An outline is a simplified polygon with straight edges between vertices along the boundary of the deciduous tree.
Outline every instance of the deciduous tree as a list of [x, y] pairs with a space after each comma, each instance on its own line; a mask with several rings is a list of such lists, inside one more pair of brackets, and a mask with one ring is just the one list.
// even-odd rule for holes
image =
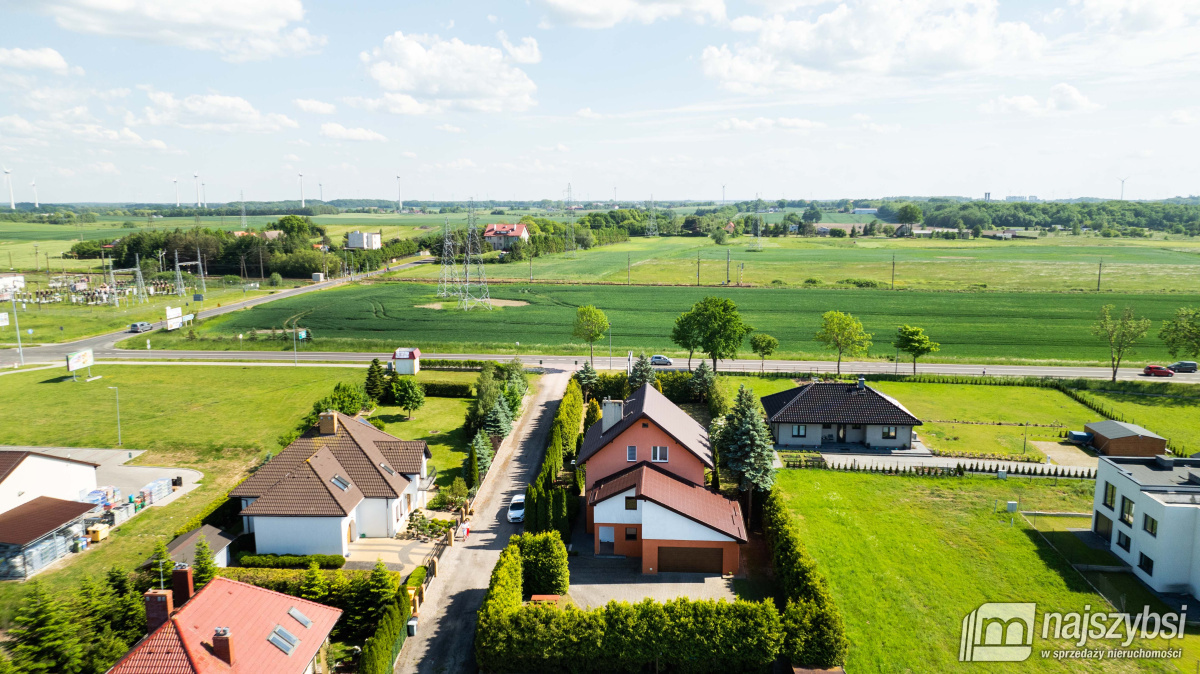
[[765, 372], [765, 359], [773, 354], [776, 350], [779, 344], [777, 339], [765, 333], [760, 333], [751, 337], [750, 343], [752, 351], [761, 357], [761, 365], [760, 370]]
[[838, 352], [837, 373], [840, 374], [840, 365], [843, 357], [852, 357], [864, 354], [871, 345], [871, 334], [864, 331], [862, 323], [851, 315], [838, 311], [830, 311], [823, 314], [822, 319], [822, 328], [814, 335], [815, 340]]
[[603, 337], [610, 328], [610, 324], [604, 312], [592, 305], [586, 305], [577, 308], [573, 332], [573, 336], [577, 337], [585, 341], [589, 346], [589, 361], [594, 367], [594, 343]]
[[1189, 308], [1181, 308], [1176, 311], [1174, 319], [1164, 322], [1159, 334], [1159, 338], [1166, 343], [1170, 354], [1174, 357], [1195, 357], [1200, 355], [1200, 311]]
[[702, 347], [696, 313], [694, 308], [678, 316], [671, 331], [671, 339], [679, 347], [688, 351], [688, 369], [692, 369], [691, 363], [694, 352]]
[[695, 315], [695, 323], [699, 336], [699, 347], [711, 360], [714, 373], [717, 369], [717, 360], [734, 358], [746, 337], [754, 329], [742, 320], [735, 303], [726, 298], [709, 296], [696, 303], [691, 310]]
[[892, 345], [897, 349], [912, 356], [913, 366], [913, 374], [916, 375], [916, 361], [920, 357], [940, 350], [940, 343], [931, 341], [920, 327], [904, 325], [898, 328], [896, 339]]
[[923, 220], [923, 213], [921, 208], [914, 204], [903, 204], [897, 211], [896, 220], [901, 224], [913, 225], [919, 223]]
[[425, 404], [425, 394], [423, 389], [413, 377], [401, 377], [392, 385], [392, 395], [396, 405], [403, 409], [408, 410], [408, 418], [411, 419], [414, 411], [420, 409]]
[[1150, 319], [1136, 318], [1132, 307], [1126, 307], [1119, 317], [1112, 315], [1116, 305], [1104, 305], [1101, 309], [1099, 319], [1092, 327], [1092, 333], [1106, 341], [1110, 349], [1110, 360], [1112, 375], [1112, 382], [1116, 381], [1118, 369], [1123, 358], [1133, 352], [1133, 348], [1147, 333], [1151, 324]]

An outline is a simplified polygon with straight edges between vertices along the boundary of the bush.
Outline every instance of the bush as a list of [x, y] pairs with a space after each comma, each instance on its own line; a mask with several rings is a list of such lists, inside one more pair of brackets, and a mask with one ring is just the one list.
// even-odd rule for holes
[[887, 288], [888, 284], [874, 280], [864, 279], [855, 279], [844, 279], [838, 282], [839, 284], [852, 285], [861, 288], [875, 289], [880, 288]]
[[[216, 525], [233, 521], [241, 509], [240, 499], [231, 499], [227, 493], [225, 497], [216, 499], [186, 521], [175, 530], [173, 538], [198, 528], [207, 523]], [[243, 479], [234, 488], [242, 483]]]
[[679, 404], [695, 402], [695, 398], [692, 389], [691, 383], [693, 375], [690, 371], [662, 371], [657, 374], [657, 380], [665, 397], [675, 403]]
[[427, 370], [443, 370], [452, 371], [456, 370], [471, 371], [475, 371], [482, 370], [485, 363], [495, 363], [495, 361], [473, 360], [443, 359], [422, 359], [421, 364], [421, 368]]
[[267, 285], [271, 287], [277, 287], [281, 286], [283, 281], [281, 275], [277, 272], [273, 272], [270, 276], [268, 280]]
[[306, 569], [313, 561], [322, 569], [341, 569], [345, 563], [345, 558], [340, 555], [286, 555], [264, 554], [243, 554], [238, 557], [238, 564], [245, 568], [298, 569]]
[[468, 383], [452, 382], [438, 382], [425, 382], [421, 384], [427, 396], [446, 398], [470, 398], [474, 397], [475, 393], [472, 385]]
[[405, 583], [407, 587], [420, 587], [423, 585], [427, 575], [427, 570], [425, 566], [419, 566], [411, 572]]
[[[299, 597], [301, 584], [306, 570], [292, 569], [274, 569], [227, 567], [218, 568], [217, 575], [285, 594]], [[371, 570], [320, 570], [330, 587], [330, 593], [325, 603], [338, 608], [349, 607], [350, 603], [349, 596], [370, 577]], [[396, 583], [400, 581], [399, 573], [394, 573]], [[157, 576], [155, 572], [153, 582], [157, 585]]]
[[557, 531], [552, 530], [541, 533], [527, 533], [516, 536], [511, 539], [519, 548], [523, 562], [523, 592], [528, 595], [541, 594], [565, 595], [569, 590], [568, 558], [566, 548], [561, 537]]

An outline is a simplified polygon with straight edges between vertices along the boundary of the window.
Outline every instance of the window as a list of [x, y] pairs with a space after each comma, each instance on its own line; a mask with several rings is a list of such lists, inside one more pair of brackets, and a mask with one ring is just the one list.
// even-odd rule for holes
[[637, 531], [636, 527], [625, 527], [625, 540], [630, 541], [637, 541]]
[[1157, 536], [1157, 520], [1147, 515], [1143, 515], [1143, 529], [1152, 536]]
[[270, 642], [286, 654], [290, 655], [301, 641], [287, 630], [281, 626], [277, 626], [267, 638]]
[[395, 475], [395, 471], [391, 467], [385, 463], [379, 463], [380, 467], [390, 475]]
[[1121, 504], [1121, 514], [1119, 518], [1120, 522], [1128, 526], [1132, 526], [1134, 515], [1134, 502], [1126, 497], [1122, 497]]
[[806, 425], [792, 425], [791, 430], [791, 437], [802, 438], [806, 436]]
[[646, 422], [643, 422], [641, 425], [642, 428], [648, 428], [649, 426], [650, 425]]
[[295, 619], [306, 628], [311, 627], [312, 621], [296, 607], [289, 608], [288, 614]]
[[627, 461], [630, 462], [636, 461], [636, 454], [637, 450], [636, 446], [627, 446]]
[[851, 428], [855, 430], [861, 429], [861, 425], [859, 424], [853, 424], [852, 423]]
[[625, 497], [625, 510], [637, 510], [637, 501], [636, 497]]
[[1103, 505], [1111, 510], [1115, 507], [1116, 491], [1115, 486], [1111, 483], [1105, 482], [1104, 491]]
[[1138, 568], [1145, 572], [1148, 575], [1152, 577], [1154, 565], [1154, 561], [1143, 553], [1139, 553], [1139, 559]]
[[886, 426], [882, 428], [882, 439], [897, 439], [897, 426]]
[[652, 449], [652, 454], [651, 458], [653, 462], [668, 462], [668, 447], [664, 446], [654, 446]]
[[822, 427], [822, 429], [831, 429], [833, 425], [829, 424], [823, 424]]
[[1117, 545], [1124, 550], [1128, 552], [1130, 550], [1131, 538], [1123, 532], [1118, 532], [1117, 541]]
[[336, 475], [331, 478], [331, 482], [341, 490], [346, 492], [350, 486], [350, 482], [341, 476], [340, 475]]

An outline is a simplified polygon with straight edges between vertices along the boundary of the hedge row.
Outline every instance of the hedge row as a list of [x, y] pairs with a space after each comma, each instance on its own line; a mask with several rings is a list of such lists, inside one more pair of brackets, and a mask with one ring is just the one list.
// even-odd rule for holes
[[[552, 422], [548, 443], [540, 471], [526, 490], [526, 511], [524, 529], [529, 532], [558, 531], [564, 543], [569, 541], [572, 509], [569, 502], [575, 497], [566, 488], [557, 485], [557, 481], [567, 456], [576, 452], [583, 416], [583, 397], [578, 381], [572, 377]], [[571, 480], [572, 492], [578, 484], [579, 480]]]
[[[217, 575], [274, 591], [299, 597], [301, 586], [307, 570], [222, 567], [217, 570]], [[350, 592], [366, 583], [372, 572], [368, 570], [339, 570], [323, 570], [319, 572], [331, 588], [341, 588], [340, 593]], [[400, 573], [390, 572], [397, 586], [401, 582]], [[333, 602], [330, 606], [341, 607]]]
[[433, 382], [421, 382], [421, 386], [427, 396], [446, 398], [472, 398], [475, 394], [472, 384], [468, 383], [435, 381]]
[[[178, 527], [174, 533], [173, 538], [198, 528], [207, 523], [216, 522], [222, 522], [236, 517], [241, 508], [241, 500], [230, 498], [228, 492], [224, 498], [217, 498]], [[234, 488], [240, 485], [244, 478]]]
[[691, 673], [769, 671], [784, 643], [784, 625], [777, 610], [768, 600], [760, 603], [678, 599], [663, 603], [647, 599], [637, 604], [613, 601], [603, 608], [585, 611], [572, 606], [522, 605], [524, 566], [530, 562], [524, 559], [515, 539], [503, 552], [494, 570], [477, 622], [476, 657], [480, 670], [494, 672], [607, 672], [670, 671]]
[[238, 557], [239, 565], [245, 568], [294, 569], [307, 569], [313, 561], [322, 569], [339, 569], [343, 567], [346, 560], [342, 555], [324, 555], [320, 554], [308, 555], [244, 554]]
[[475, 371], [481, 370], [486, 362], [494, 362], [496, 361], [473, 360], [441, 359], [422, 359], [420, 365], [422, 369], [431, 370], [452, 370]]
[[830, 594], [825, 579], [803, 546], [798, 532], [779, 490], [772, 490], [767, 496], [763, 505], [764, 530], [771, 553], [775, 577], [786, 603], [783, 620], [784, 638], [782, 653], [793, 665], [824, 669], [843, 665], [849, 645], [841, 615]]
[[394, 600], [387, 606], [374, 634], [364, 642], [357, 667], [358, 674], [392, 674], [394, 665], [407, 636], [407, 623], [411, 615], [411, 605], [405, 589], [400, 587]]

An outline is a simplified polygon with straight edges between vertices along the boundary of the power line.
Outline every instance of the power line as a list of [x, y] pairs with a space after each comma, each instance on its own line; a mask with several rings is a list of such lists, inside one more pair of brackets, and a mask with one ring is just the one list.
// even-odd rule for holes
[[649, 206], [649, 215], [648, 222], [645, 233], [645, 236], [650, 237], [658, 237], [659, 235], [656, 219], [655, 205], [653, 195], [651, 195]]
[[459, 296], [458, 307], [468, 311], [475, 306], [482, 306], [490, 310], [492, 309], [482, 257], [482, 242], [478, 227], [473, 197], [468, 202], [468, 223], [465, 249], [464, 276]]
[[441, 273], [439, 281], [438, 296], [447, 298], [452, 297], [460, 297], [462, 290], [455, 258], [456, 247], [453, 233], [447, 216], [444, 223], [443, 232], [443, 243], [441, 253]]

